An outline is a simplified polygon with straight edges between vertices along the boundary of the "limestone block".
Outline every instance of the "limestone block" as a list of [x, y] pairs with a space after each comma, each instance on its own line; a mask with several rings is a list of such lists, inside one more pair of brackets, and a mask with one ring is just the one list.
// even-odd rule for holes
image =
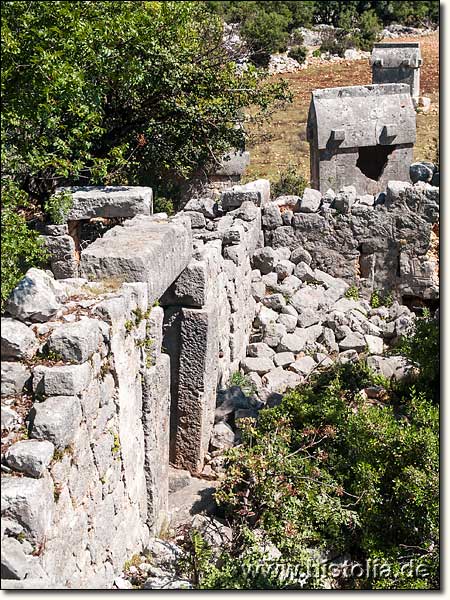
[[282, 294], [277, 293], [275, 294], [270, 294], [265, 296], [260, 302], [266, 307], [281, 313], [282, 308], [286, 305], [286, 301]]
[[183, 210], [189, 212], [193, 211], [198, 212], [208, 219], [213, 219], [219, 216], [220, 211], [217, 203], [214, 199], [210, 198], [193, 198], [185, 205]]
[[201, 253], [201, 260], [192, 259], [180, 275], [163, 295], [160, 301], [162, 305], [202, 307], [215, 297], [216, 291], [216, 283], [219, 272], [220, 254], [215, 248], [206, 247]]
[[265, 205], [270, 201], [270, 181], [263, 179], [259, 179], [244, 185], [237, 185], [221, 193], [221, 205], [224, 211], [228, 211], [237, 208], [247, 201], [253, 202], [257, 206], [263, 207]]
[[5, 406], [1, 406], [1, 430], [9, 430], [19, 423], [20, 423], [21, 419], [18, 413], [10, 408]]
[[191, 225], [192, 229], [202, 229], [206, 226], [206, 222], [205, 217], [202, 213], [198, 212], [190, 211], [185, 211], [185, 214], [188, 215], [191, 221]]
[[351, 349], [353, 349], [359, 352], [363, 351], [366, 347], [366, 341], [363, 335], [355, 332], [349, 332], [343, 339], [339, 341], [339, 347], [341, 351], [345, 351]]
[[277, 261], [276, 256], [274, 250], [270, 247], [265, 247], [255, 251], [252, 260], [254, 269], [258, 269], [261, 273], [263, 275], [270, 273], [273, 269]]
[[397, 380], [405, 379], [412, 371], [412, 368], [405, 357], [399, 356], [378, 356], [374, 355], [367, 358], [367, 365], [377, 373], [380, 374], [389, 379], [392, 377]]
[[5, 455], [5, 460], [8, 466], [29, 476], [38, 478], [42, 476], [49, 465], [54, 453], [54, 445], [50, 442], [46, 440], [42, 441], [34, 440], [24, 440], [15, 443], [9, 447]]
[[55, 508], [53, 483], [50, 477], [45, 477], [38, 479], [34, 479], [27, 477], [7, 477], [2, 477], [1, 496], [2, 517], [4, 516], [19, 521], [24, 529], [27, 539], [38, 543], [43, 541], [49, 529]]
[[281, 313], [277, 320], [277, 323], [281, 324], [286, 329], [287, 333], [293, 333], [296, 327], [297, 323], [297, 317], [293, 315], [287, 314], [285, 314]]
[[219, 348], [217, 306], [213, 305], [200, 309], [182, 308], [165, 316], [165, 332], [163, 344], [171, 357], [172, 398], [174, 403], [171, 410], [173, 426], [171, 458], [174, 465], [198, 471], [203, 467], [204, 456], [207, 450], [213, 423], [218, 375], [218, 356]]
[[60, 395], [67, 396], [75, 396], [88, 387], [92, 377], [92, 370], [89, 362], [78, 365], [67, 365], [50, 367], [42, 366], [35, 367], [33, 374], [33, 389], [35, 393], [47, 396], [56, 396]]
[[259, 375], [263, 375], [273, 369], [273, 361], [268, 357], [263, 357], [257, 358], [247, 357], [241, 361], [241, 367], [245, 373], [251, 372], [255, 372], [259, 374]]
[[75, 255], [75, 243], [73, 238], [69, 235], [61, 235], [57, 236], [51, 235], [41, 237], [50, 256], [51, 268], [56, 279], [75, 278], [78, 274], [78, 264]]
[[49, 350], [61, 357], [65, 361], [75, 363], [82, 363], [88, 360], [98, 350], [102, 337], [98, 319], [83, 318], [78, 321], [65, 324], [53, 331], [49, 338], [48, 343]]
[[189, 217], [182, 216], [167, 222], [156, 222], [150, 217], [139, 216], [128, 221], [126, 227], [114, 227], [103, 238], [99, 238], [82, 252], [80, 269], [83, 276], [91, 280], [99, 280], [116, 277], [128, 282], [144, 282], [148, 284], [149, 304], [160, 298], [163, 293], [180, 274], [190, 261], [192, 254], [192, 242]]
[[75, 187], [57, 188], [55, 195], [65, 192], [70, 192], [72, 200], [72, 205], [66, 217], [66, 221], [89, 219], [96, 217], [113, 218], [128, 218], [140, 214], [151, 215], [153, 205], [153, 196], [152, 189], [148, 187], [132, 186], [73, 186]]
[[226, 422], [220, 422], [214, 425], [211, 440], [211, 447], [214, 449], [224, 450], [233, 446], [235, 439], [235, 434], [232, 429]]
[[259, 358], [266, 357], [270, 358], [275, 354], [274, 350], [266, 344], [262, 342], [255, 342], [257, 343], [252, 343], [247, 346], [247, 356], [252, 357]]
[[290, 256], [290, 261], [296, 265], [301, 262], [307, 263], [306, 264], [311, 266], [312, 258], [310, 253], [305, 249], [301, 246], [293, 249]]
[[1, 556], [1, 565], [2, 589], [4, 580], [20, 580], [37, 578], [46, 576], [42, 568], [39, 563], [39, 558], [35, 556], [29, 556], [24, 551], [24, 544], [22, 544], [14, 538], [5, 538], [2, 543]]
[[56, 396], [49, 398], [43, 402], [34, 404], [30, 414], [31, 428], [31, 437], [35, 439], [51, 441], [58, 449], [63, 449], [72, 443], [75, 437], [82, 418], [80, 402], [76, 396]]
[[317, 365], [314, 359], [310, 356], [304, 356], [299, 358], [294, 362], [290, 365], [290, 369], [296, 373], [303, 376], [308, 376]]
[[228, 177], [234, 177], [241, 176], [250, 162], [250, 152], [246, 151], [241, 152], [233, 152], [224, 156], [221, 161], [219, 167], [214, 171], [215, 176]]
[[304, 347], [306, 342], [306, 337], [302, 335], [292, 334], [288, 333], [282, 338], [277, 348], [277, 352], [290, 352], [297, 353], [301, 351]]
[[147, 491], [147, 524], [152, 535], [156, 535], [163, 525], [168, 513], [169, 460], [170, 444], [170, 413], [171, 407], [170, 384], [170, 357], [166, 354], [160, 354], [155, 365], [144, 372], [142, 401], [143, 409], [143, 422], [145, 453], [145, 461], [144, 466]]
[[39, 342], [32, 330], [24, 324], [14, 319], [8, 318], [1, 318], [1, 356], [2, 360], [27, 360], [32, 358], [35, 354], [39, 346]]
[[298, 212], [305, 213], [314, 213], [319, 210], [322, 198], [322, 194], [317, 190], [309, 188], [305, 188], [298, 208]]
[[285, 367], [289, 365], [295, 361], [295, 356], [293, 353], [289, 352], [280, 352], [275, 355], [273, 361], [276, 367]]
[[279, 344], [281, 340], [287, 333], [285, 326], [280, 322], [269, 322], [263, 329], [263, 342], [273, 348], [276, 348]]
[[269, 393], [277, 393], [282, 394], [289, 388], [293, 388], [302, 382], [302, 377], [296, 373], [286, 370], [281, 367], [277, 367], [263, 376], [262, 380], [265, 387]]
[[61, 286], [47, 272], [34, 268], [30, 268], [11, 293], [5, 305], [5, 311], [14, 317], [22, 321], [43, 322], [48, 321], [61, 307], [60, 300], [64, 299], [65, 295]]
[[1, 397], [21, 394], [26, 386], [29, 384], [31, 377], [31, 372], [26, 366], [20, 363], [1, 361]]
[[272, 203], [266, 205], [263, 212], [262, 221], [263, 228], [268, 230], [276, 228], [283, 225], [283, 223], [279, 207]]

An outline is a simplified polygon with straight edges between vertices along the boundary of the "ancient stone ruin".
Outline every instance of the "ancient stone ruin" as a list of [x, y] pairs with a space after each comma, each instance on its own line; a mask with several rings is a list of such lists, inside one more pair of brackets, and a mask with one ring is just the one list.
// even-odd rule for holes
[[392, 43], [376, 43], [373, 48], [370, 60], [370, 64], [372, 68], [372, 84], [400, 83], [404, 83], [409, 86], [411, 95], [416, 105], [420, 95], [420, 68], [422, 64], [422, 60], [419, 42], [399, 43], [390, 42]]
[[362, 86], [322, 89], [313, 91], [308, 117], [307, 138], [310, 144], [311, 178], [312, 187], [324, 193], [329, 189], [338, 190], [347, 185], [354, 185], [359, 194], [374, 194], [383, 190], [389, 180], [405, 181], [409, 179], [409, 167], [413, 159], [413, 148], [416, 137], [416, 116], [408, 85], [404, 84], [383, 84], [385, 85]]
[[[302, 383], [311, 372], [337, 360], [343, 362], [365, 355], [371, 367], [389, 377], [403, 378], [409, 367], [401, 358], [382, 354], [410, 326], [415, 314], [396, 300], [415, 306], [437, 302], [439, 188], [430, 184], [431, 170], [426, 166], [416, 184], [389, 180], [385, 194], [360, 194], [352, 185], [327, 195], [308, 187], [301, 196], [271, 198], [269, 181], [261, 180], [223, 190], [218, 201], [208, 197], [193, 198], [177, 216], [151, 215], [151, 192], [147, 189], [76, 190], [71, 222], [84, 221], [101, 213], [111, 218], [128, 211], [135, 213], [80, 250], [75, 276], [64, 277], [60, 254], [51, 260], [55, 273], [31, 268], [10, 296], [2, 323], [1, 355], [2, 384], [2, 586], [10, 588], [108, 588], [126, 585], [120, 577], [126, 560], [143, 550], [157, 554], [171, 547], [156, 539], [168, 529], [191, 522], [196, 512], [207, 506], [223, 464], [223, 451], [239, 441], [239, 419], [257, 415], [260, 408], [278, 403], [285, 391]], [[190, 586], [171, 573], [148, 565], [148, 588]], [[367, 299], [374, 288], [390, 292], [393, 302], [391, 308], [372, 309]], [[230, 384], [231, 376], [241, 370], [253, 384], [247, 393]], [[361, 289], [359, 301], [345, 296], [351, 284]], [[65, 228], [60, 238], [74, 241]], [[110, 206], [99, 198], [115, 198]]]

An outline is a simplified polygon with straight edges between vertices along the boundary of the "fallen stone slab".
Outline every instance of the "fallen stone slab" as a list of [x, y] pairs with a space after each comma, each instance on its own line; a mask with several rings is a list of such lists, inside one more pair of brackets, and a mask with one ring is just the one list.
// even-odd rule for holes
[[156, 221], [152, 217], [138, 216], [127, 222], [125, 227], [117, 226], [110, 230], [103, 238], [99, 238], [82, 252], [80, 270], [83, 276], [90, 280], [103, 280], [111, 278], [119, 278], [127, 282], [146, 282], [149, 290], [149, 304], [160, 298], [163, 293], [188, 265], [192, 255], [192, 242], [189, 216], [178, 217], [168, 221]]
[[95, 217], [114, 218], [129, 218], [139, 214], [151, 215], [153, 204], [153, 193], [151, 188], [136, 186], [74, 186], [57, 188], [55, 196], [68, 192], [71, 196], [71, 207], [65, 217], [66, 221], [90, 219]]
[[1, 318], [1, 356], [2, 360], [30, 360], [36, 353], [39, 346], [39, 342], [32, 329], [19, 321], [11, 318]]
[[29, 439], [17, 442], [8, 448], [5, 454], [5, 460], [8, 466], [16, 470], [24, 473], [32, 477], [38, 478], [42, 476], [52, 460], [54, 452], [54, 445], [50, 442], [46, 440], [41, 441]]
[[275, 355], [273, 361], [276, 367], [285, 367], [294, 362], [295, 360], [295, 356], [293, 353], [289, 352], [280, 352]]
[[401, 380], [406, 378], [412, 373], [413, 369], [412, 365], [408, 362], [406, 358], [401, 356], [378, 356], [374, 355], [367, 358], [367, 365], [377, 373], [382, 375], [388, 379], [393, 378], [397, 380]]
[[289, 369], [300, 375], [305, 376], [309, 375], [312, 371], [317, 365], [316, 361], [310, 356], [305, 356], [299, 358], [294, 362], [290, 365]]
[[314, 213], [318, 211], [320, 207], [322, 196], [322, 194], [317, 190], [309, 188], [305, 188], [298, 210], [298, 212], [307, 213]]

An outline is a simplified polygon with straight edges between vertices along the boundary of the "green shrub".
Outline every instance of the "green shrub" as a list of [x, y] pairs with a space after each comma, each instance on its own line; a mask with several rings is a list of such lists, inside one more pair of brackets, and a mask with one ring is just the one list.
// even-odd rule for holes
[[48, 256], [39, 237], [38, 233], [29, 228], [24, 215], [27, 208], [27, 196], [10, 180], [3, 180], [2, 185], [1, 234], [1, 305], [2, 309], [6, 299], [28, 269], [33, 266], [42, 266], [46, 263]]
[[271, 12], [267, 13], [262, 11], [254, 14], [242, 23], [241, 33], [251, 50], [251, 58], [254, 64], [266, 66], [271, 53], [286, 51], [289, 38], [287, 31], [287, 20], [283, 15], [276, 12]]
[[359, 300], [359, 290], [357, 286], [356, 285], [352, 285], [346, 290], [345, 295], [346, 298], [355, 300], [355, 301]]
[[57, 224], [61, 224], [65, 223], [67, 215], [73, 204], [72, 194], [68, 191], [64, 191], [49, 197], [44, 204], [44, 208], [52, 223]]
[[299, 174], [294, 166], [288, 166], [287, 168], [280, 172], [278, 179], [272, 182], [272, 194], [274, 198], [284, 195], [294, 195], [301, 196], [305, 188], [308, 184], [304, 177], [300, 174]]
[[231, 375], [229, 382], [229, 386], [236, 386], [240, 387], [243, 393], [249, 396], [253, 395], [256, 391], [256, 388], [254, 384], [249, 378], [249, 377], [245, 375], [238, 371]]
[[169, 216], [171, 216], [175, 213], [173, 201], [167, 198], [163, 197], [155, 197], [153, 204], [153, 213], [164, 212]]
[[[438, 547], [439, 505], [439, 409], [413, 386], [406, 388], [392, 385], [375, 376], [364, 363], [347, 363], [316, 375], [310, 383], [286, 394], [278, 407], [261, 411], [257, 425], [253, 419], [242, 420], [243, 444], [228, 451], [225, 476], [216, 493], [216, 500], [233, 530], [233, 540], [219, 561], [206, 569], [200, 587], [209, 588], [271, 589], [323, 587], [324, 582], [313, 577], [304, 587], [274, 576], [274, 570], [266, 578], [261, 570], [261, 539], [276, 546], [282, 555], [276, 562], [304, 565], [307, 558], [324, 552], [330, 556], [349, 554], [352, 561], [380, 560], [390, 562], [392, 570], [388, 577], [370, 575], [362, 578], [350, 578], [337, 583], [341, 587], [364, 589], [435, 589], [439, 587]], [[422, 578], [401, 573], [401, 566], [410, 559], [428, 566], [428, 575]], [[359, 393], [362, 388], [382, 384], [387, 388], [379, 403], [370, 402]], [[250, 572], [242, 567], [249, 555], [253, 557]]]
[[303, 46], [299, 45], [291, 48], [288, 53], [288, 56], [295, 60], [300, 64], [302, 64], [305, 62], [307, 55], [307, 48]]

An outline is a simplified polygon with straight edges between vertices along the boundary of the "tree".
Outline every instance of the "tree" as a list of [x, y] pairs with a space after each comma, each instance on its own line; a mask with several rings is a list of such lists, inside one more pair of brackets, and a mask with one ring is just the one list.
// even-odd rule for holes
[[[151, 184], [160, 194], [181, 185], [200, 169], [207, 167], [231, 148], [243, 148], [246, 131], [241, 127], [243, 110], [252, 104], [256, 109], [256, 119], [266, 115], [274, 101], [287, 99], [286, 85], [265, 82], [263, 73], [254, 68], [240, 70], [222, 43], [223, 25], [221, 19], [206, 11], [203, 2], [152, 2], [139, 0], [127, 2], [115, 1], [33, 1], [2, 2], [2, 173], [3, 193], [8, 195], [12, 182], [42, 206], [58, 184]], [[16, 194], [7, 201], [11, 207], [17, 199]]]

